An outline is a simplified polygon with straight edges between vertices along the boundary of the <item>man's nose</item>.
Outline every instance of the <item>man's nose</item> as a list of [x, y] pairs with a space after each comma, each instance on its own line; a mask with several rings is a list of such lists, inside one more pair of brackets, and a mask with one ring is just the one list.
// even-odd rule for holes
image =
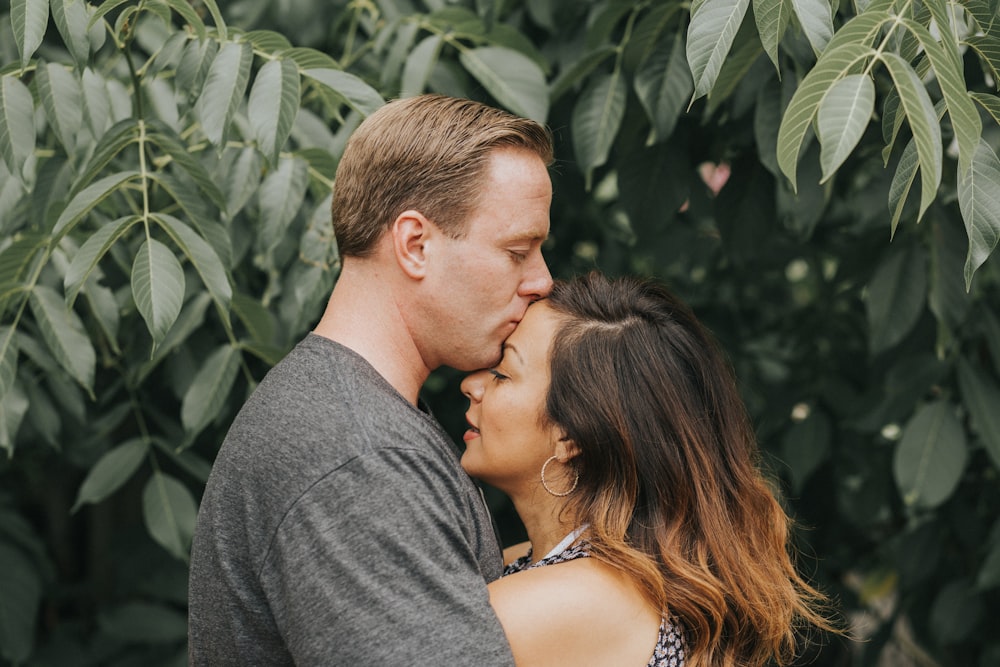
[[519, 294], [535, 300], [545, 297], [551, 290], [553, 283], [551, 275], [540, 250], [537, 250], [529, 260], [530, 264], [526, 269], [525, 274], [520, 286]]

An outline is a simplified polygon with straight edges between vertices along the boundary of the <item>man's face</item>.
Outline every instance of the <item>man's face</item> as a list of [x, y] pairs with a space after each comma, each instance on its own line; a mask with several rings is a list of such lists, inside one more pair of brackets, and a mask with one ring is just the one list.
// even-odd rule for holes
[[513, 147], [493, 150], [488, 162], [478, 203], [466, 222], [465, 232], [460, 239], [444, 238], [430, 270], [427, 286], [432, 290], [433, 320], [439, 323], [425, 348], [425, 360], [430, 368], [446, 365], [462, 370], [473, 370], [493, 365], [500, 359], [502, 342], [514, 331], [530, 303], [547, 295], [552, 285], [552, 279], [541, 253], [541, 245], [549, 232], [549, 211], [552, 195], [551, 182], [543, 161], [532, 152]]

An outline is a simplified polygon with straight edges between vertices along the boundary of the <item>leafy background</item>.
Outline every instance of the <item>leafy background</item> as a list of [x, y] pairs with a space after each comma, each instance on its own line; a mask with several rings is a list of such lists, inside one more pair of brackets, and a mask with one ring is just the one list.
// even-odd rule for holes
[[[862, 643], [831, 639], [806, 654], [823, 665], [1000, 665], [995, 619], [1000, 611], [1000, 276], [993, 253], [1000, 231], [1000, 97], [1000, 11], [997, 0], [863, 0], [853, 3], [822, 0], [464, 0], [235, 0], [11, 0], [0, 21], [0, 665], [172, 665], [185, 663], [187, 559], [198, 499], [227, 425], [258, 380], [317, 320], [339, 268], [327, 210], [337, 161], [353, 127], [386, 99], [431, 91], [481, 99], [549, 124], [557, 141], [551, 238], [544, 251], [555, 276], [591, 269], [658, 276], [684, 296], [719, 337], [735, 366], [767, 459], [795, 519], [802, 568], [830, 594]], [[426, 393], [446, 426], [457, 435], [464, 409], [454, 372], [433, 374]], [[521, 530], [502, 495], [490, 495], [506, 539], [517, 539]]]

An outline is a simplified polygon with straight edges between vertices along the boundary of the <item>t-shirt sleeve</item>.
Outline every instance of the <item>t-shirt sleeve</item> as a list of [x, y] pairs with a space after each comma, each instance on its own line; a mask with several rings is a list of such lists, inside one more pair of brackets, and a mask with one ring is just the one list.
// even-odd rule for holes
[[387, 449], [353, 459], [310, 488], [282, 520], [261, 570], [261, 581], [277, 624], [297, 664], [513, 665], [513, 659], [500, 624], [489, 604], [488, 591], [476, 560], [465, 490], [438, 468], [434, 459], [417, 450]]

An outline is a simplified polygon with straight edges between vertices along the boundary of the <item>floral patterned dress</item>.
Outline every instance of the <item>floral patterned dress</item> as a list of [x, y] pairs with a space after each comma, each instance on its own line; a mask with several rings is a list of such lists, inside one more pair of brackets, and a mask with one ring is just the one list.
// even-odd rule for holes
[[[685, 667], [685, 656], [683, 636], [683, 629], [679, 622], [669, 620], [665, 617], [661, 622], [657, 642], [647, 667]], [[556, 553], [549, 555], [535, 563], [531, 563], [531, 552], [507, 565], [504, 570], [503, 576], [530, 569], [547, 565], [555, 564], [590, 556], [586, 543], [582, 542], [568, 547]]]

